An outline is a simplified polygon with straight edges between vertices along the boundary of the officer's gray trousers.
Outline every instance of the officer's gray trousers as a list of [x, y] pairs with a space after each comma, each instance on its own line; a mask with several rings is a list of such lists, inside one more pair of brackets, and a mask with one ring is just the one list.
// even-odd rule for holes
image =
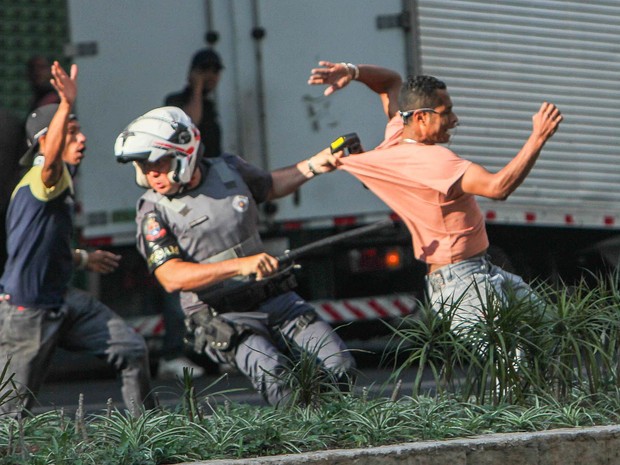
[[[238, 346], [232, 350], [233, 361], [239, 370], [250, 379], [255, 389], [260, 392], [269, 404], [277, 405], [288, 400], [291, 393], [282, 376], [292, 360], [291, 349], [306, 351], [316, 356], [322, 367], [330, 372], [334, 379], [345, 381], [355, 366], [354, 359], [343, 342], [330, 325], [318, 317], [306, 324], [304, 315], [309, 313], [314, 315], [314, 308], [293, 292], [287, 292], [261, 303], [256, 312], [240, 313], [228, 313], [221, 316], [236, 325], [248, 329]], [[207, 354], [218, 363], [225, 363], [231, 361], [223, 351], [207, 350]]]
[[[147, 397], [150, 391], [150, 379], [147, 347], [142, 336], [138, 334], [119, 316], [106, 306], [84, 291], [73, 289], [67, 293], [65, 305], [56, 309], [27, 308], [14, 306], [7, 302], [0, 303], [0, 369], [10, 359], [8, 374], [12, 373], [18, 396], [0, 404], [0, 415], [14, 415], [18, 410], [20, 402], [27, 410], [31, 407], [47, 373], [56, 346], [69, 351], [88, 353], [104, 359], [119, 372], [122, 380], [122, 398], [132, 413], [139, 414], [140, 407], [153, 408], [153, 400]], [[12, 386], [6, 386], [0, 395], [11, 391]]]

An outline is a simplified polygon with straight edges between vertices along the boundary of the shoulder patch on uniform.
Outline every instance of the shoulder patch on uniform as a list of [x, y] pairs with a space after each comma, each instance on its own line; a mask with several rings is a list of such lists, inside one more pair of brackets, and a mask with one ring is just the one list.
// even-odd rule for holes
[[148, 215], [145, 219], [144, 232], [146, 240], [151, 241], [155, 241], [162, 238], [166, 236], [166, 229], [161, 227], [157, 217], [154, 215]]

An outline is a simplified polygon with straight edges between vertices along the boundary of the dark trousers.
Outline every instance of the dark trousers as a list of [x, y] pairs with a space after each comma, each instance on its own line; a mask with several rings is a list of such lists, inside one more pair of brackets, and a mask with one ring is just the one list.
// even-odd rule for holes
[[[0, 303], [0, 369], [9, 361], [8, 375], [12, 373], [17, 395], [0, 405], [0, 415], [16, 415], [20, 402], [26, 409], [30, 408], [43, 382], [56, 347], [62, 348], [68, 351], [89, 353], [104, 359], [119, 372], [122, 382], [122, 396], [127, 408], [135, 414], [139, 413], [139, 407], [152, 408], [155, 402], [146, 396], [150, 393], [150, 378], [147, 348], [143, 337], [138, 334], [119, 316], [106, 306], [84, 291], [73, 289], [67, 293], [65, 304], [58, 309], [26, 308], [16, 306], [7, 301]], [[12, 390], [12, 386], [7, 386], [0, 396]]]

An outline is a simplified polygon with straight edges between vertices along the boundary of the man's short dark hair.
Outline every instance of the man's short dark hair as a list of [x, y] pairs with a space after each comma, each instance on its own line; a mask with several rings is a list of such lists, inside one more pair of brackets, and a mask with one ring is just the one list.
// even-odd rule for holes
[[399, 103], [399, 110], [404, 111], [414, 110], [420, 108], [433, 108], [442, 103], [437, 95], [437, 90], [442, 90], [447, 88], [446, 84], [442, 81], [432, 76], [424, 75], [412, 76], [408, 77], [407, 81], [403, 83], [400, 91], [398, 103]]

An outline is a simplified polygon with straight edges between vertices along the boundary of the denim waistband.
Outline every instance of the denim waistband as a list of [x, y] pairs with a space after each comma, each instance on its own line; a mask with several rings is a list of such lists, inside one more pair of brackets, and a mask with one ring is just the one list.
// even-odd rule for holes
[[482, 271], [488, 271], [491, 265], [488, 256], [480, 256], [464, 260], [457, 263], [447, 265], [440, 268], [431, 273], [428, 274], [428, 280], [434, 280], [440, 278], [444, 281], [448, 281], [459, 275], [469, 272]]
[[48, 311], [52, 313], [60, 310], [64, 305], [57, 305], [49, 307], [47, 306], [41, 306], [31, 305], [29, 306], [19, 305], [13, 302], [10, 295], [5, 293], [0, 293], [0, 306], [12, 307], [16, 308], [21, 311], [28, 309], [39, 309]]

